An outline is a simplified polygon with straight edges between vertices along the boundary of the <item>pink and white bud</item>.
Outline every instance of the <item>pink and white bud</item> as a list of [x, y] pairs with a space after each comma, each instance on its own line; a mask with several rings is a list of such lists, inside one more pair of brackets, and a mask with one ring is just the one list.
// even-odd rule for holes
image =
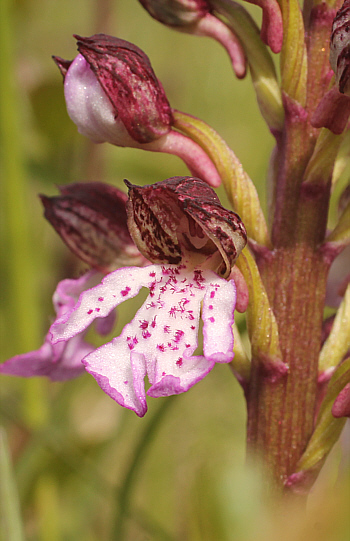
[[123, 40], [102, 34], [98, 34], [88, 38], [77, 37], [80, 54], [72, 61], [67, 61], [57, 57], [53, 57], [64, 78], [64, 90], [68, 114], [76, 125], [80, 133], [97, 143], [107, 142], [120, 147], [132, 147], [155, 152], [163, 152], [175, 155], [183, 160], [193, 175], [201, 178], [214, 187], [220, 186], [221, 180], [217, 170], [212, 161], [201, 147], [189, 138], [171, 129], [174, 117], [162, 86], [156, 77], [147, 56], [136, 46]]
[[170, 106], [162, 86], [156, 77], [146, 54], [136, 46], [126, 41], [102, 34], [98, 34], [87, 38], [76, 36], [80, 54], [70, 63], [59, 58], [53, 57], [64, 77], [64, 88], [68, 114], [78, 128], [79, 132], [96, 142], [107, 141], [119, 146], [133, 146], [137, 143], [145, 144], [154, 141], [170, 131], [173, 120]]

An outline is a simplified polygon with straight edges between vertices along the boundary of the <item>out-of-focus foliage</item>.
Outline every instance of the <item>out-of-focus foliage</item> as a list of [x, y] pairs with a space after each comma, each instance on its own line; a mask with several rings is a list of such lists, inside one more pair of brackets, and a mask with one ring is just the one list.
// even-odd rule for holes
[[[124, 540], [178, 540], [311, 541], [346, 541], [349, 530], [350, 476], [349, 461], [350, 445], [345, 436], [333, 452], [304, 513], [293, 501], [278, 505], [262, 495], [257, 465], [245, 467], [245, 415], [242, 391], [227, 366], [217, 366], [208, 377], [185, 394], [171, 399], [150, 399], [150, 411], [143, 420], [124, 410], [103, 393], [90, 375], [62, 384], [2, 377], [0, 386], [1, 422], [6, 431], [12, 462], [6, 466], [16, 481], [26, 539], [30, 541], [88, 541], [113, 539], [112, 530], [117, 518], [124, 520]], [[239, 157], [264, 200], [264, 182], [273, 140], [260, 117], [249, 77], [242, 81], [234, 79], [226, 53], [213, 41], [173, 32], [150, 18], [136, 0], [16, 0], [4, 0], [10, 10], [0, 29], [11, 39], [5, 52], [14, 56], [2, 59], [15, 89], [9, 86], [3, 97], [3, 105], [15, 97], [14, 115], [19, 123], [9, 139], [5, 121], [2, 125], [1, 141], [9, 141], [10, 156], [1, 155], [2, 242], [4, 246], [0, 267], [3, 302], [0, 308], [1, 334], [1, 360], [24, 351], [29, 340], [33, 349], [39, 346], [53, 314], [50, 299], [58, 279], [77, 276], [82, 269], [44, 219], [36, 193], [56, 194], [55, 185], [75, 181], [101, 180], [121, 186], [124, 177], [135, 183], [150, 183], [188, 172], [177, 158], [130, 149], [95, 146], [78, 134], [65, 111], [61, 77], [50, 57], [52, 53], [71, 59], [76, 53], [72, 34], [89, 35], [98, 32], [112, 33], [139, 45], [148, 55], [173, 107], [200, 117], [221, 134]], [[13, 192], [18, 186], [7, 172], [14, 158], [23, 181], [19, 197]], [[117, 333], [129, 318], [127, 309], [120, 313]], [[4, 541], [18, 540], [4, 533]], [[0, 504], [2, 514], [9, 507]], [[29, 286], [32, 297], [24, 292]], [[9, 498], [17, 498], [12, 489]]]

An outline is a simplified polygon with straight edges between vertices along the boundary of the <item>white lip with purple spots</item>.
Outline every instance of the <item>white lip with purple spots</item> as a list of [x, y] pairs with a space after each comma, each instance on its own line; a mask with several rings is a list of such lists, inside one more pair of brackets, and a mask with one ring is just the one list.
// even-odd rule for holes
[[[75, 306], [51, 327], [52, 343], [68, 340], [88, 327], [96, 317], [106, 317], [121, 302], [137, 295], [142, 286], [149, 289], [148, 297], [131, 322], [125, 326], [120, 335], [86, 356], [83, 361], [87, 371], [93, 375], [103, 390], [121, 405], [133, 410], [141, 417], [147, 412], [144, 378], [147, 374], [151, 386], [146, 393], [150, 396], [168, 396], [186, 391], [209, 372], [216, 362], [230, 362], [233, 357], [233, 341], [232, 326], [236, 295], [236, 289], [233, 281], [226, 281], [209, 270], [189, 269], [184, 266], [170, 265], [152, 265], [144, 268], [121, 268], [107, 275], [99, 285], [83, 293]], [[203, 321], [203, 355], [193, 355], [198, 345], [198, 333], [200, 313]]]

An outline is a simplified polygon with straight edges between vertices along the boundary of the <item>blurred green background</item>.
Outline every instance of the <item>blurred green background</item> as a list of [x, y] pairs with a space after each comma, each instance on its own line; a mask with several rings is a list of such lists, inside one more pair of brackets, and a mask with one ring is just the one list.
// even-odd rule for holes
[[[0, 385], [1, 413], [1, 531], [3, 541], [160, 540], [223, 540], [348, 540], [349, 527], [349, 459], [344, 456], [350, 445], [345, 439], [336, 447], [311, 497], [306, 514], [291, 502], [279, 505], [265, 497], [257, 464], [248, 468], [245, 462], [245, 408], [242, 390], [227, 366], [217, 366], [203, 381], [183, 395], [169, 399], [148, 399], [149, 411], [143, 420], [118, 405], [102, 392], [90, 374], [66, 383], [52, 383], [42, 379], [24, 380], [2, 376]], [[241, 82], [234, 78], [226, 52], [214, 41], [173, 32], [151, 19], [136, 0], [16, 0], [1, 0], [0, 14], [1, 200], [1, 360], [40, 347], [53, 315], [51, 296], [59, 279], [78, 276], [83, 269], [43, 218], [37, 193], [57, 194], [57, 185], [78, 181], [101, 180], [122, 187], [124, 178], [141, 185], [188, 173], [177, 157], [90, 143], [77, 133], [65, 110], [61, 76], [50, 57], [54, 54], [71, 60], [77, 53], [72, 33], [86, 36], [103, 31], [135, 43], [147, 53], [173, 107], [200, 117], [214, 127], [229, 143], [254, 181], [265, 206], [265, 179], [273, 140], [259, 114], [249, 76]], [[134, 302], [128, 310], [120, 308], [117, 332], [131, 319]], [[259, 21], [259, 9], [251, 10]], [[227, 202], [223, 192], [219, 190], [223, 204]]]

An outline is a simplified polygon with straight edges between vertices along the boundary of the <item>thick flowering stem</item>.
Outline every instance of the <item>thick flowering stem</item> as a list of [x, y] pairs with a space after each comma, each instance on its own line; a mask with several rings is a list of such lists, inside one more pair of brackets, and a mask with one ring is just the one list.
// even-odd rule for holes
[[[274, 181], [272, 208], [272, 252], [258, 256], [257, 262], [270, 305], [276, 319], [283, 364], [289, 367], [286, 374], [274, 380], [267, 377], [257, 356], [252, 357], [251, 379], [248, 391], [248, 441], [251, 449], [262, 454], [276, 486], [282, 488], [285, 480], [294, 473], [313, 432], [317, 393], [318, 363], [327, 277], [330, 263], [319, 248], [325, 240], [330, 190], [334, 162], [341, 140], [338, 136], [314, 128], [309, 120], [327, 88], [328, 56], [320, 47], [320, 42], [327, 50], [329, 41], [324, 36], [331, 33], [332, 11], [324, 4], [312, 8], [307, 24], [310, 30], [305, 48], [301, 30], [299, 7], [290, 3], [288, 7], [288, 19], [285, 14], [287, 6], [283, 4], [284, 20], [288, 28], [282, 57], [285, 121], [281, 136], [277, 141], [277, 169]], [[293, 45], [288, 36], [294, 32], [299, 41]], [[306, 73], [306, 50], [307, 64], [313, 68]], [[293, 61], [296, 72], [291, 72]]]
[[310, 437], [313, 427], [316, 398], [319, 346], [321, 338], [321, 331], [327, 269], [322, 257], [308, 244], [301, 243], [289, 248], [279, 248], [268, 260], [260, 261], [260, 269], [278, 325], [279, 339], [283, 362], [288, 366], [288, 372], [282, 377], [273, 379], [266, 376], [257, 357], [252, 359], [252, 373], [248, 397], [248, 441], [251, 450], [262, 452], [266, 463], [277, 486], [281, 486], [288, 475], [292, 474], [297, 463]]

